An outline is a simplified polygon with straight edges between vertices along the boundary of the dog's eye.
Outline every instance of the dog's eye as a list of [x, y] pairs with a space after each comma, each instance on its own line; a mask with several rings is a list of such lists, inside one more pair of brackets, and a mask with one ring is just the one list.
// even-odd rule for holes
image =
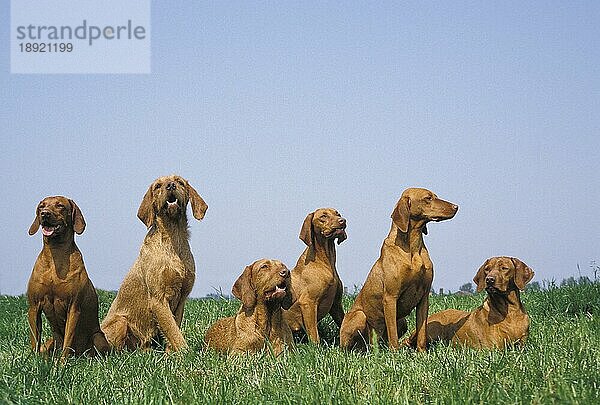
[[502, 269], [501, 270], [505, 271], [509, 270], [509, 268], [505, 266], [504, 266], [500, 268]]
[[264, 263], [266, 264], [261, 265], [259, 268], [259, 270], [264, 270], [268, 269], [269, 265], [268, 267], [268, 264]]
[[60, 209], [62, 209], [66, 207], [61, 203], [57, 203], [56, 206]]
[[181, 180], [177, 180], [178, 184], [182, 185], [180, 186], [185, 186], [185, 183]]
[[319, 219], [319, 220], [324, 221], [326, 221], [327, 217], [327, 216], [328, 215], [324, 214], [320, 216]]
[[154, 189], [156, 190], [161, 188], [161, 184], [160, 183], [156, 183], [158, 184], [155, 184]]
[[426, 196], [425, 199], [426, 201], [431, 202], [433, 198], [432, 196]]

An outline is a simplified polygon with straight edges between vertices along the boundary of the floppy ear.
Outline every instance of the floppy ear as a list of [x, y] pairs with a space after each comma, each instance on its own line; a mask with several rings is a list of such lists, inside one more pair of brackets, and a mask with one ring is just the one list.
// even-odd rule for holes
[[73, 200], [69, 199], [71, 205], [72, 213], [72, 218], [73, 230], [79, 235], [83, 233], [85, 229], [86, 225], [83, 215], [80, 209], [77, 205]]
[[146, 226], [148, 228], [153, 224], [155, 215], [154, 210], [152, 198], [152, 185], [150, 185], [142, 200], [142, 201], [138, 210], [137, 216]]
[[401, 232], [405, 233], [408, 231], [409, 219], [410, 199], [407, 197], [402, 197], [398, 202], [392, 213], [391, 217], [395, 225], [399, 228]]
[[477, 292], [481, 292], [485, 287], [486, 283], [485, 282], [485, 275], [486, 277], [485, 271], [490, 259], [487, 259], [484, 263], [479, 269], [475, 276], [474, 275], [473, 281], [476, 285], [477, 286], [476, 290]]
[[245, 311], [251, 310], [256, 304], [256, 294], [252, 286], [251, 280], [252, 272], [252, 265], [245, 267], [243, 272], [235, 282], [232, 288], [232, 292], [234, 296], [242, 301], [242, 304]]
[[428, 233], [428, 230], [426, 225], [423, 225], [422, 229], [422, 233], [425, 235], [429, 234]]
[[340, 236], [337, 237], [337, 243], [338, 245], [345, 241], [347, 239], [347, 235], [345, 231], [343, 231]]
[[535, 274], [533, 270], [528, 267], [525, 263], [516, 258], [510, 258], [515, 268], [515, 276], [514, 281], [516, 285], [520, 290], [524, 290], [526, 284], [532, 279]]
[[34, 235], [38, 230], [40, 226], [39, 216], [37, 212], [37, 206], [36, 209], [36, 214], [32, 224], [31, 225], [28, 232], [30, 236], [31, 235]]
[[281, 305], [282, 308], [286, 310], [290, 308], [293, 303], [293, 294], [291, 282], [291, 277], [288, 277], [286, 281], [286, 294], [283, 299]]
[[299, 237], [307, 246], [311, 246], [313, 243], [314, 235], [314, 231], [312, 223], [314, 215], [314, 211], [313, 213], [308, 214], [303, 223], [300, 233]]
[[205, 202], [199, 195], [195, 189], [186, 181], [186, 188], [190, 199], [192, 210], [193, 215], [198, 221], [203, 219], [208, 208], [208, 206]]

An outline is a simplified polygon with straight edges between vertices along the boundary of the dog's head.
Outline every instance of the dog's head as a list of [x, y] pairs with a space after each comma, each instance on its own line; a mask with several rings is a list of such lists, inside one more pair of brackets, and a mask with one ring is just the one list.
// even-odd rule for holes
[[51, 196], [43, 199], [37, 206], [34, 220], [29, 229], [29, 234], [34, 235], [41, 226], [43, 235], [45, 240], [58, 241], [65, 239], [72, 238], [74, 232], [80, 235], [84, 231], [86, 224], [82, 212], [74, 201], [62, 196]]
[[420, 188], [408, 188], [402, 194], [391, 215], [394, 224], [404, 233], [408, 232], [409, 225], [411, 220], [422, 229], [423, 233], [427, 234], [426, 224], [431, 221], [437, 222], [453, 218], [458, 210], [458, 205], [440, 199], [432, 192], [426, 189]]
[[348, 238], [345, 231], [346, 225], [346, 220], [340, 215], [338, 211], [332, 208], [321, 208], [307, 215], [302, 226], [299, 237], [308, 246], [314, 245], [315, 237], [318, 235], [326, 239], [337, 239], [337, 243], [339, 244]]
[[138, 211], [138, 218], [148, 227], [152, 226], [156, 217], [161, 217], [173, 221], [186, 217], [186, 209], [188, 202], [191, 202], [192, 212], [195, 218], [199, 220], [203, 219], [208, 206], [186, 179], [176, 175], [159, 177], [152, 183], [144, 196]]
[[480, 292], [485, 288], [488, 294], [505, 293], [516, 288], [523, 290], [525, 286], [534, 276], [534, 271], [521, 261], [515, 258], [501, 256], [503, 257], [494, 257], [487, 260], [479, 269], [473, 280], [477, 286], [477, 291]]
[[278, 260], [260, 259], [246, 267], [242, 274], [233, 285], [232, 292], [234, 296], [241, 300], [245, 311], [252, 311], [259, 301], [273, 307], [281, 307], [288, 310], [292, 303], [291, 296], [292, 298], [290, 272], [284, 264]]

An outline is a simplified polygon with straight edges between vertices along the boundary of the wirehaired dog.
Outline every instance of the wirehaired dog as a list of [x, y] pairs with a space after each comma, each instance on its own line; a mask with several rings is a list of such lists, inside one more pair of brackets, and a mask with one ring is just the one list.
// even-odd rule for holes
[[342, 302], [343, 286], [336, 269], [336, 258], [335, 239], [339, 245], [347, 238], [345, 230], [347, 221], [334, 208], [321, 208], [307, 215], [300, 232], [300, 239], [307, 245], [291, 274], [293, 290], [294, 303], [289, 310], [284, 312], [284, 318], [294, 333], [305, 330], [311, 342], [319, 343], [319, 337], [317, 323], [329, 313], [339, 328], [344, 317]]
[[[485, 288], [487, 297], [483, 304], [472, 312], [450, 309], [439, 312], [429, 316], [427, 329], [428, 343], [432, 343], [440, 341], [479, 348], [497, 348], [502, 349], [511, 344], [521, 345], [525, 343], [528, 335], [530, 320], [520, 299], [520, 292], [533, 277], [535, 272], [519, 259], [508, 257], [494, 257], [487, 260], [479, 269], [473, 280], [476, 284], [478, 293]], [[415, 333], [408, 339], [407, 344], [414, 347], [416, 343]]]
[[277, 260], [260, 259], [246, 267], [242, 274], [236, 281], [232, 289], [233, 295], [243, 302], [236, 316], [220, 319], [208, 329], [204, 341], [215, 350], [224, 353], [244, 353], [260, 351], [270, 344], [275, 355], [279, 354], [287, 347], [293, 347], [293, 338], [290, 328], [283, 319], [282, 308], [289, 308], [291, 304], [290, 281], [290, 272], [283, 263]]
[[203, 218], [208, 206], [188, 181], [177, 175], [159, 177], [152, 183], [144, 196], [138, 211], [138, 217], [148, 228], [148, 232], [141, 247], [139, 256], [126, 276], [113, 303], [102, 325], [102, 329], [111, 345], [118, 349], [125, 347], [132, 350], [138, 347], [145, 349], [150, 348], [151, 341], [160, 333], [167, 339], [167, 351], [175, 351], [188, 347], [180, 329], [186, 300], [193, 287], [195, 276], [195, 265], [188, 241], [189, 237], [186, 207], [190, 201], [194, 217], [199, 220]]
[[[98, 317], [98, 298], [93, 285], [87, 274], [81, 253], [74, 241], [74, 233], [82, 234], [86, 225], [82, 212], [74, 201], [62, 196], [45, 197], [37, 206], [35, 218], [29, 230], [29, 235], [33, 235], [42, 227], [43, 247], [35, 263], [27, 288], [28, 312], [31, 347], [35, 352], [45, 352], [62, 351], [61, 358], [71, 355], [103, 353], [109, 351], [109, 346], [100, 328]], [[42, 346], [42, 313], [45, 314], [52, 330], [52, 337]]]

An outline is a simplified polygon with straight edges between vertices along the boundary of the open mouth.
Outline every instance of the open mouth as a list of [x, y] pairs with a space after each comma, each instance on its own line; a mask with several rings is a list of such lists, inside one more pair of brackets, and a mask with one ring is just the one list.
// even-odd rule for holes
[[46, 224], [42, 224], [42, 232], [43, 236], [47, 237], [51, 237], [57, 234], [59, 229], [60, 229], [60, 225], [59, 224], [55, 225]]
[[177, 197], [173, 194], [169, 194], [166, 201], [167, 201], [167, 207], [170, 208], [170, 207], [177, 206], [178, 202], [178, 201]]
[[265, 299], [268, 301], [276, 299], [280, 299], [284, 297], [286, 293], [286, 290], [287, 286], [285, 280], [284, 280], [272, 290], [269, 291], [265, 293]]

